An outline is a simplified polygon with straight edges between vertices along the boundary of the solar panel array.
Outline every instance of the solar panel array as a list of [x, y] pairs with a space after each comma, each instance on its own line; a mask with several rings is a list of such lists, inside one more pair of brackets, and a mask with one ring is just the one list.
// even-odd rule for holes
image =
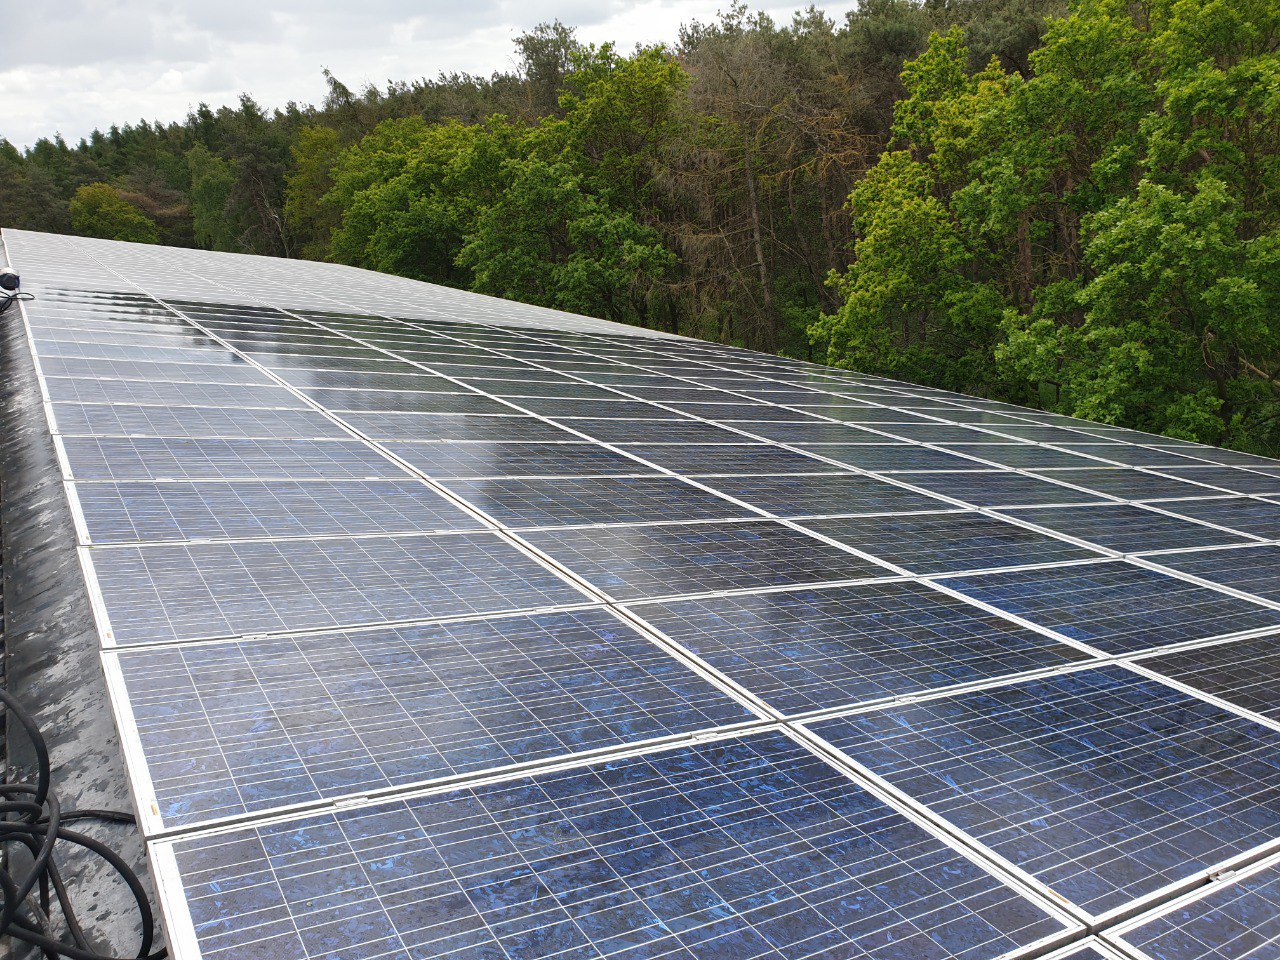
[[174, 955], [189, 958], [673, 958], [973, 958], [1053, 956], [1066, 960], [1280, 957], [1280, 679], [1280, 464], [1263, 458], [340, 268], [6, 231], [6, 254], [39, 299], [22, 307], [101, 631], [103, 659]]

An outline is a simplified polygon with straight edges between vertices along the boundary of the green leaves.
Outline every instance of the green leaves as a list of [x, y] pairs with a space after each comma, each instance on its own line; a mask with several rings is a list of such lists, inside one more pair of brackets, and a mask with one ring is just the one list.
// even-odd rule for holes
[[69, 210], [73, 229], [80, 235], [115, 240], [143, 243], [158, 243], [157, 224], [138, 208], [126, 200], [116, 188], [106, 183], [95, 183], [78, 188], [70, 203]]
[[1079, 0], [1069, 17], [1051, 22], [1042, 47], [1031, 56], [1032, 77], [1006, 76], [996, 64], [972, 74], [959, 31], [933, 35], [928, 51], [902, 72], [908, 97], [897, 106], [893, 128], [904, 151], [887, 153], [849, 197], [855, 230], [854, 263], [837, 282], [845, 305], [811, 329], [830, 357], [931, 382], [977, 369], [982, 393], [1051, 396], [1063, 412], [1199, 440], [1280, 452], [1280, 279], [1280, 58], [1275, 49], [1280, 11], [1264, 0], [1179, 0], [1153, 3], [1140, 23], [1120, 0]]

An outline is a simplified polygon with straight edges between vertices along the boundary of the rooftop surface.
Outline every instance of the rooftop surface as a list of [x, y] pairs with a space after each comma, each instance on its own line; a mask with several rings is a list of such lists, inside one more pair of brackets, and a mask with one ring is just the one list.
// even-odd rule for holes
[[2, 318], [25, 337], [65, 490], [106, 683], [171, 947], [177, 960], [719, 958], [1187, 960], [1280, 957], [1280, 462], [335, 266], [4, 231], [5, 254], [35, 298]]

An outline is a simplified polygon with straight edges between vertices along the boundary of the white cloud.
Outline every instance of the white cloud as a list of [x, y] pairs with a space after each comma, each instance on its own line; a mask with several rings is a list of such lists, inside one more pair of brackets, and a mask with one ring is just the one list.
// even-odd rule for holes
[[[624, 51], [639, 43], [674, 42], [681, 22], [712, 19], [730, 0], [472, 0], [466, 3], [415, 0], [306, 0], [186, 2], [179, 0], [49, 0], [6, 11], [0, 73], [0, 134], [21, 147], [57, 132], [73, 142], [97, 129], [142, 120], [180, 121], [197, 103], [233, 104], [243, 91], [267, 107], [316, 102], [325, 95], [322, 68], [327, 67], [352, 88], [455, 71], [485, 74], [514, 66], [513, 39], [522, 32], [553, 18], [578, 28], [581, 39], [597, 43], [612, 40]], [[837, 17], [853, 3], [818, 3]], [[770, 13], [786, 19], [794, 8], [767, 3]]]

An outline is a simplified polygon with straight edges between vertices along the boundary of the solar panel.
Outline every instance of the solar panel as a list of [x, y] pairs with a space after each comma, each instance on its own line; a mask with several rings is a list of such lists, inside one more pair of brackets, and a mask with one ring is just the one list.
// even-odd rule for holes
[[652, 598], [738, 589], [883, 577], [890, 573], [881, 566], [781, 524], [766, 521], [734, 523], [689, 523], [586, 529], [544, 530], [526, 534], [528, 541], [587, 582], [617, 600]]
[[1119, 667], [1105, 667], [816, 723], [815, 732], [914, 799], [920, 801], [1091, 914], [1101, 915], [1215, 868], [1272, 840], [1280, 823], [1280, 733]]
[[158, 810], [166, 827], [327, 798], [431, 780], [749, 721], [751, 713], [608, 611], [590, 610], [187, 646], [120, 654], [120, 668], [131, 700]]
[[632, 606], [642, 619], [713, 666], [782, 713], [795, 714], [891, 698], [911, 693], [1078, 662], [1084, 655], [1070, 647], [917, 583], [888, 583], [702, 598]]
[[[1050, 938], [1065, 925], [781, 735], [770, 734], [382, 804], [167, 844], [191, 904], [191, 920], [203, 957], [290, 956], [494, 956], [538, 960], [559, 956], [770, 957], [798, 960], [820, 951], [853, 951], [870, 958], [1001, 956]], [[336, 891], [317, 912], [316, 891], [328, 885]], [[230, 891], [219, 880], [233, 874], [240, 879]], [[360, 869], [374, 859], [377, 871]]]
[[1184, 650], [1142, 660], [1142, 665], [1176, 681], [1205, 692], [1280, 723], [1280, 637], [1271, 634], [1266, 636]]
[[894, 564], [916, 574], [933, 575], [983, 569], [1053, 563], [1097, 557], [1093, 551], [973, 512], [952, 512], [875, 518], [857, 517], [808, 521], [806, 525], [821, 534]]
[[1103, 563], [982, 575], [943, 581], [947, 586], [991, 606], [1110, 653], [1129, 653], [1148, 648], [1200, 641], [1280, 625], [1280, 611], [1127, 563]]
[[1220, 499], [1201, 499], [1185, 501], [1169, 501], [1158, 504], [1161, 510], [1249, 535], [1271, 540], [1280, 540], [1280, 504], [1272, 501], [1238, 497]]
[[[5, 248], [38, 298], [5, 315], [29, 335], [63, 471], [83, 566], [173, 954], [177, 959], [736, 960], [1121, 960], [1115, 944], [1220, 871], [1280, 852], [1280, 718], [1274, 707], [1280, 612], [1276, 580], [1280, 466], [1272, 461], [897, 382], [337, 267], [5, 231]], [[1204, 946], [1232, 949], [1216, 918]]]
[[1151, 559], [1162, 566], [1194, 576], [1213, 584], [1219, 585], [1280, 604], [1280, 546], [1254, 546], [1235, 549], [1205, 550], [1157, 554]]
[[211, 539], [249, 539], [405, 533], [482, 528], [480, 523], [424, 483], [406, 479], [399, 480], [178, 482], [80, 483], [76, 492], [91, 542], [98, 544]]
[[1209, 892], [1200, 891], [1168, 908], [1142, 918], [1118, 934], [1122, 942], [1154, 960], [1269, 960], [1280, 948], [1280, 864], [1273, 857], [1258, 866], [1213, 885]]
[[495, 442], [465, 440], [437, 442], [408, 442], [386, 441], [385, 447], [421, 472], [437, 479], [463, 479], [513, 477], [546, 477], [569, 476], [578, 477], [623, 476], [658, 473], [654, 468], [641, 461], [591, 443], [577, 442], [542, 443], [537, 441]]
[[505, 525], [515, 528], [561, 525], [629, 524], [670, 520], [700, 520], [757, 516], [753, 511], [680, 480], [666, 477], [584, 478], [558, 477], [554, 478], [505, 478], [448, 482], [448, 488]]
[[493, 533], [464, 533], [432, 536], [291, 540], [101, 548], [94, 556], [105, 609], [119, 644], [232, 636], [500, 612], [583, 601], [582, 594]]
[[1249, 542], [1247, 537], [1211, 526], [1194, 524], [1179, 518], [1134, 506], [1119, 504], [1100, 505], [1009, 511], [1012, 515], [1025, 522], [1050, 529], [1070, 537], [1122, 553], [1135, 553], [1200, 546], [1225, 545]]
[[60, 441], [73, 477], [78, 480], [154, 480], [177, 479], [197, 480], [262, 479], [343, 479], [403, 476], [403, 471], [367, 445], [351, 440], [267, 440], [68, 437]]

